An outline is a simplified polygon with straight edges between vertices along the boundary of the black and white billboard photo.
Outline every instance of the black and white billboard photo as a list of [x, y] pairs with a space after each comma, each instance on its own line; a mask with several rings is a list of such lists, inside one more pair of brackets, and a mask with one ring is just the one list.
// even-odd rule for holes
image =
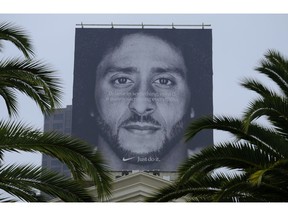
[[100, 151], [110, 167], [112, 171], [135, 170], [143, 170], [176, 171], [180, 164], [192, 154], [197, 152], [205, 146], [213, 144], [213, 131], [204, 131], [188, 142], [184, 143], [184, 132], [190, 122], [199, 117], [213, 114], [212, 83], [212, 29], [151, 29], [115, 28], [111, 29], [105, 28], [76, 28], [73, 99], [72, 135], [88, 142]]

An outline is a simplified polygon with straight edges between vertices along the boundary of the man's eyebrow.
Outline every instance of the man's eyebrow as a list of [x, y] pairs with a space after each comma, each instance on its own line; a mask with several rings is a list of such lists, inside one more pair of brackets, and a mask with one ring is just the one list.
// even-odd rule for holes
[[134, 73], [138, 70], [134, 67], [120, 67], [110, 66], [112, 67], [108, 67], [104, 70], [103, 70], [102, 74], [105, 75], [110, 73], [119, 72], [130, 74], [130, 73]]
[[187, 77], [186, 76], [186, 74], [184, 70], [184, 69], [177, 67], [157, 67], [152, 69], [153, 73], [169, 73], [167, 72], [175, 73], [179, 75], [183, 78]]

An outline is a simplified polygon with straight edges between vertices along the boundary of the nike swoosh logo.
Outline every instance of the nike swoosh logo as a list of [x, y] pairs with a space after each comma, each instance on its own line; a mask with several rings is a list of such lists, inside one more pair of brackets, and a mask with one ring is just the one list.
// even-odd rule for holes
[[123, 156], [122, 161], [124, 162], [134, 159], [136, 157], [124, 158]]

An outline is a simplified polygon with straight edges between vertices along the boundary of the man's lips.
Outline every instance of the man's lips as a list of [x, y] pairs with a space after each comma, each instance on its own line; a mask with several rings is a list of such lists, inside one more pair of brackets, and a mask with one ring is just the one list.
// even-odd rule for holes
[[138, 134], [143, 134], [143, 135], [147, 134], [151, 134], [157, 131], [158, 130], [160, 130], [160, 126], [152, 124], [142, 123], [131, 123], [123, 126], [123, 128], [129, 131], [130, 132]]

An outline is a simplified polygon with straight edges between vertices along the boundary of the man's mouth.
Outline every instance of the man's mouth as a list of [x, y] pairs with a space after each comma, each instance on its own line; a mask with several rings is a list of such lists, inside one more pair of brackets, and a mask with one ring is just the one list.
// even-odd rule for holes
[[146, 123], [136, 122], [138, 123], [130, 123], [123, 126], [123, 128], [127, 130], [132, 133], [143, 135], [155, 133], [156, 131], [160, 130], [160, 126], [152, 124]]

